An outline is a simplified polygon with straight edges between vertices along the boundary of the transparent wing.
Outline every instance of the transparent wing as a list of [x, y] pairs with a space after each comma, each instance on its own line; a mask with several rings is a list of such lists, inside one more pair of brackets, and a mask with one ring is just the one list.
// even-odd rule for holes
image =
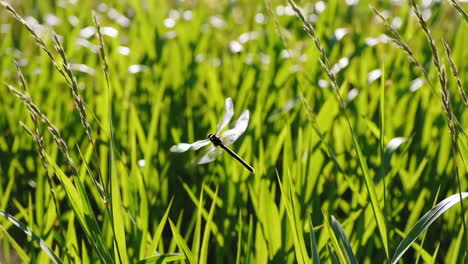
[[234, 109], [233, 102], [231, 98], [227, 98], [225, 101], [225, 111], [223, 117], [223, 118], [217, 127], [217, 131], [216, 134], [218, 134], [230, 121], [231, 120], [234, 113]]
[[249, 110], [244, 110], [244, 111], [238, 119], [235, 124], [234, 127], [226, 131], [222, 134], [220, 138], [225, 145], [229, 145], [235, 142], [245, 131], [248, 125], [249, 119]]
[[204, 146], [208, 145], [211, 141], [207, 139], [203, 140], [200, 140], [190, 144], [188, 143], [180, 143], [172, 146], [170, 149], [171, 152], [184, 152], [190, 150], [197, 150]]
[[203, 164], [208, 163], [214, 160], [221, 154], [222, 154], [222, 150], [218, 148], [213, 145], [210, 146], [210, 147], [203, 151], [197, 159], [197, 164]]

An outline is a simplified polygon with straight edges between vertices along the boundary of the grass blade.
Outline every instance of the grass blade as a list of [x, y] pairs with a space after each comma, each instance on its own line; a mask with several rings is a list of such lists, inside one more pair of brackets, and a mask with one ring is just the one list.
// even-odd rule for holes
[[203, 235], [199, 258], [199, 263], [209, 263], [207, 262], [208, 254], [208, 247], [209, 239], [211, 231], [211, 228], [214, 222], [213, 223], [213, 218], [216, 207], [216, 203], [218, 195], [218, 188], [216, 188], [215, 194], [212, 203], [210, 210], [209, 209], [209, 214], [206, 220], [205, 229]]
[[166, 224], [168, 217], [172, 204], [172, 201], [174, 200], [171, 200], [168, 206], [164, 215], [160, 221], [158, 225], [153, 238], [150, 246], [148, 250], [149, 254], [153, 254], [156, 252], [157, 246], [159, 242], [162, 235], [163, 230]]
[[[29, 256], [28, 255], [13, 237], [7, 232], [6, 228], [2, 225], [0, 225], [0, 229], [6, 237], [6, 240], [3, 236], [2, 238], [3, 240], [1, 241], [4, 241], [8, 240], [9, 245], [11, 245], [18, 257], [20, 259], [24, 262], [22, 263], [30, 263], [31, 261]], [[6, 244], [5, 242], [3, 243]]]
[[314, 228], [312, 220], [312, 216], [310, 214], [309, 219], [311, 229], [310, 234], [311, 247], [312, 261], [313, 264], [319, 264], [320, 262], [319, 254], [317, 246]]
[[351, 247], [348, 239], [340, 223], [336, 220], [334, 216], [332, 214], [331, 219], [331, 227], [340, 247], [345, 255], [347, 263], [357, 264], [358, 263], [355, 257]]
[[[346, 250], [340, 243], [339, 239], [340, 231], [336, 232], [334, 227], [332, 225], [324, 213], [324, 217], [329, 234], [335, 253], [339, 260], [339, 263], [351, 263], [351, 258], [350, 260], [347, 256]], [[333, 221], [333, 217], [332, 215], [332, 219]]]
[[302, 229], [296, 216], [294, 205], [294, 186], [291, 180], [291, 178], [288, 173], [288, 184], [283, 184], [280, 179], [277, 170], [276, 172], [278, 181], [284, 205], [288, 219], [289, 226], [293, 233], [293, 240], [294, 248], [296, 255], [296, 260], [299, 263], [306, 263], [308, 258], [307, 252], [303, 238], [301, 234]]
[[51, 248], [37, 235], [29, 229], [30, 228], [15, 218], [14, 216], [7, 213], [3, 211], [0, 211], [0, 215], [4, 217], [4, 218], [23, 231], [27, 236], [31, 237], [33, 241], [39, 245], [42, 250], [53, 262], [57, 264], [61, 264], [62, 262], [55, 254]]
[[364, 177], [365, 184], [370, 196], [373, 211], [376, 222], [380, 232], [382, 242], [386, 253], [387, 259], [389, 259], [389, 252], [387, 228], [383, 214], [379, 204], [379, 200], [371, 177], [367, 163], [362, 153], [360, 145], [353, 127], [350, 120], [349, 116], [346, 111], [346, 106], [341, 95], [339, 86], [338, 85], [335, 73], [331, 69], [328, 57], [315, 30], [314, 26], [306, 19], [301, 9], [297, 6], [293, 0], [288, 0], [288, 2], [303, 23], [305, 31], [310, 35], [314, 42], [317, 49], [321, 54], [319, 61], [322, 67], [327, 74], [332, 84], [335, 94], [340, 105], [340, 109], [345, 118], [347, 124], [352, 137], [353, 143], [358, 159], [361, 170]]
[[[403, 255], [411, 245], [436, 219], [453, 206], [460, 202], [460, 195], [461, 194], [457, 193], [445, 199], [439, 203], [425, 214], [411, 229], [406, 236], [400, 243], [397, 248], [392, 259], [391, 263], [394, 264], [398, 262]], [[468, 192], [461, 193], [462, 199], [466, 198], [468, 196]]]
[[[110, 171], [110, 175], [111, 201], [112, 221], [113, 229], [115, 236], [115, 240], [114, 240], [116, 248], [115, 249], [116, 254], [115, 258], [120, 260], [121, 263], [128, 263], [126, 240], [125, 231], [125, 223], [123, 217], [125, 214], [123, 210], [118, 179], [118, 174], [116, 170], [115, 171], [115, 166], [112, 153], [109, 153], [111, 158], [110, 162], [112, 163]], [[111, 144], [110, 152], [112, 152], [113, 148]]]
[[189, 247], [184, 239], [179, 232], [177, 228], [171, 220], [169, 218], [169, 223], [176, 242], [179, 247], [184, 253], [188, 261], [193, 264], [198, 263], [192, 252], [191, 252]]
[[138, 262], [138, 264], [155, 264], [171, 262], [177, 261], [181, 261], [185, 259], [185, 257], [183, 254], [179, 253], [170, 253], [168, 254], [164, 254], [143, 259]]
[[87, 239], [96, 249], [102, 261], [106, 263], [114, 263], [114, 262], [106, 245], [100, 229], [97, 223], [93, 209], [92, 209], [83, 184], [79, 178], [75, 176], [74, 180], [76, 187], [72, 182], [57, 165], [54, 160], [48, 157], [48, 161], [52, 166], [57, 176], [61, 182], [66, 193], [68, 201], [78, 219]]

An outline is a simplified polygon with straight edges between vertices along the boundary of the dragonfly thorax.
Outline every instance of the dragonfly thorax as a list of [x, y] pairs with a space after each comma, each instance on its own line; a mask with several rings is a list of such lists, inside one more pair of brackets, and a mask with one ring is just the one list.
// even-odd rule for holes
[[208, 136], [209, 140], [213, 143], [213, 145], [217, 147], [218, 146], [223, 145], [223, 143], [219, 137], [214, 134], [209, 134]]

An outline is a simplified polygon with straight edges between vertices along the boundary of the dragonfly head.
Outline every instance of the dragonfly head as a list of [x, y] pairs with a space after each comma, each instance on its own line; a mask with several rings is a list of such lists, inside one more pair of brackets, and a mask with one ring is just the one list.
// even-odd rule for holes
[[223, 143], [219, 137], [215, 135], [210, 133], [208, 136], [209, 139], [216, 147], [222, 145]]

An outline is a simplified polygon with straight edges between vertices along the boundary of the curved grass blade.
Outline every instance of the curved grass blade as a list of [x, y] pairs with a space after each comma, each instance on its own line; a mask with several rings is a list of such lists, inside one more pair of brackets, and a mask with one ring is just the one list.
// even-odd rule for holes
[[346, 235], [340, 223], [336, 220], [334, 216], [332, 214], [331, 219], [331, 226], [340, 246], [345, 254], [346, 260], [347, 258], [347, 263], [357, 264], [358, 263], [350, 245], [349, 240]]
[[338, 232], [334, 229], [338, 229], [337, 228], [332, 226], [335, 225], [339, 225], [341, 224], [336, 224], [336, 220], [332, 215], [332, 223], [334, 219], [334, 223], [331, 224], [326, 215], [322, 212], [323, 213], [327, 228], [329, 232], [329, 236], [330, 236], [333, 248], [334, 248], [335, 254], [339, 261], [339, 263], [351, 263], [351, 262], [350, 258], [346, 255], [347, 253], [345, 249], [346, 248], [342, 246], [343, 243], [338, 239], [341, 235], [339, 230]]
[[333, 251], [330, 245], [328, 244], [327, 243], [327, 248], [329, 255], [329, 259], [330, 263], [335, 264], [340, 264], [340, 262], [338, 260], [336, 255]]
[[439, 203], [425, 214], [411, 229], [408, 233], [406, 237], [401, 241], [396, 250], [391, 262], [393, 264], [397, 263], [403, 255], [415, 240], [440, 216], [446, 211], [456, 204], [461, 201], [460, 196], [461, 194], [462, 199], [468, 197], [468, 192], [463, 192], [462, 194], [458, 193], [448, 197]]
[[32, 240], [40, 246], [40, 247], [45, 253], [54, 263], [59, 264], [63, 262], [55, 255], [55, 254], [51, 248], [38, 236], [34, 233], [24, 224], [18, 220], [13, 216], [3, 211], [0, 211], [0, 215], [6, 218], [6, 220], [7, 220], [20, 229], [28, 236], [32, 238]]
[[[420, 253], [425, 251], [422, 250], [423, 249], [424, 241], [425, 243], [425, 238], [427, 234], [427, 229], [423, 234], [421, 241], [421, 250], [419, 250], [418, 248], [418, 253], [416, 259], [416, 263], [414, 264], [419, 264], [419, 259], [422, 254]], [[438, 200], [438, 199], [440, 192], [441, 186], [440, 184], [435, 195], [435, 197], [433, 201], [432, 207], [435, 207]], [[401, 237], [403, 237], [405, 236], [403, 232], [401, 235]]]
[[[0, 225], [0, 230], [3, 232], [4, 236], [2, 236], [2, 243], [6, 245], [6, 241], [8, 241], [8, 244], [12, 246], [12, 247], [16, 252], [17, 255], [23, 263], [30, 263], [31, 261], [29, 256], [28, 255], [13, 237], [7, 232], [6, 228], [2, 225]], [[0, 234], [1, 236], [1, 232]]]
[[[413, 263], [417, 264], [420, 264], [421, 262], [427, 264], [431, 262], [432, 261], [432, 257], [430, 253], [423, 248], [423, 244], [416, 241], [411, 244], [412, 249], [413, 247], [418, 254], [418, 257], [416, 257], [416, 261]], [[404, 238], [405, 236], [404, 232], [399, 230], [400, 229], [396, 228], [395, 231], [400, 237]]]

